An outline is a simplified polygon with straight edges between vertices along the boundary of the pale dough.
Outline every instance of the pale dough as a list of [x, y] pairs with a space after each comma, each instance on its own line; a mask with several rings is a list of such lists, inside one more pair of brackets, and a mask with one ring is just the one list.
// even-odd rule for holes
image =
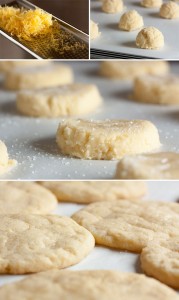
[[162, 33], [156, 28], [151, 26], [152, 27], [147, 27], [141, 30], [138, 34], [136, 38], [136, 43], [137, 47], [144, 49], [159, 49], [163, 47], [164, 45], [164, 37]]
[[160, 15], [162, 18], [171, 19], [179, 18], [179, 5], [177, 3], [170, 1], [168, 2], [163, 4], [160, 9]]
[[140, 28], [144, 25], [143, 21], [143, 17], [135, 10], [131, 10], [126, 12], [121, 16], [118, 27], [123, 30], [130, 31], [132, 31]]
[[98, 299], [107, 300], [151, 300], [178, 300], [179, 297], [175, 291], [154, 279], [146, 277], [145, 275], [129, 273], [125, 273], [108, 270], [88, 270], [78, 271], [62, 270], [64, 271], [56, 270], [51, 270], [49, 271], [43, 272], [29, 276], [23, 280], [8, 284], [0, 288], [0, 298], [6, 300], [53, 300], [100, 300]]
[[145, 120], [112, 120], [100, 121], [78, 120], [69, 120], [64, 121], [59, 125], [56, 136], [57, 143], [62, 153], [72, 156], [87, 159], [96, 159], [98, 160], [103, 159], [107, 160], [118, 159], [126, 155], [147, 152], [159, 148], [160, 144], [159, 136], [157, 128], [150, 122]]
[[170, 75], [159, 76], [155, 75], [149, 76], [151, 75], [141, 76], [139, 77], [134, 80], [134, 90], [133, 94], [134, 100], [141, 102], [148, 103], [161, 104], [170, 105], [179, 104], [179, 77], [174, 75], [168, 74]]
[[47, 189], [33, 182], [28, 182], [8, 181], [10, 182], [0, 181], [0, 214], [9, 214], [26, 213], [45, 214], [50, 212], [56, 208], [57, 204], [57, 200], [53, 193], [52, 193]]
[[29, 66], [29, 67], [32, 66], [32, 67], [37, 66], [37, 67], [42, 66], [49, 65], [51, 64], [50, 61], [46, 60], [39, 61], [37, 60], [27, 60], [19, 61], [15, 60], [17, 61], [0, 61], [0, 72], [5, 72], [9, 71], [14, 68], [19, 67], [21, 68]]
[[128, 156], [125, 157], [118, 163], [116, 171], [115, 178], [122, 179], [156, 179], [163, 180], [161, 179], [170, 180], [179, 179], [179, 153], [165, 152], [155, 153], [142, 155]]
[[148, 74], [152, 74], [161, 75], [165, 74], [169, 72], [169, 66], [168, 62], [164, 61], [129, 61], [131, 62], [123, 61], [103, 61], [100, 65], [100, 73], [101, 75], [111, 79], [119, 79], [123, 80], [128, 79], [132, 79], [136, 77], [137, 76]]
[[46, 117], [53, 118], [61, 116], [67, 116], [85, 114], [93, 111], [102, 103], [102, 99], [99, 92], [97, 86], [90, 84], [72, 84], [68, 85], [37, 90], [37, 91], [32, 90], [28, 90], [22, 91], [17, 94], [17, 99], [16, 103], [17, 105], [17, 109], [23, 114], [35, 117]]
[[90, 21], [90, 38], [91, 40], [95, 39], [99, 37], [101, 33], [99, 31], [98, 24], [91, 20]]
[[128, 181], [45, 181], [40, 183], [45, 187], [49, 189], [55, 194], [59, 201], [67, 202], [84, 203], [90, 203], [100, 201], [108, 201], [116, 199], [118, 200], [125, 199], [135, 200], [145, 195], [147, 191], [147, 187], [145, 183], [141, 181], [136, 182]]
[[15, 68], [10, 71], [6, 73], [5, 80], [5, 84], [4, 82], [5, 88], [6, 88], [10, 90], [33, 89], [51, 87], [60, 85], [69, 84], [73, 82], [73, 74], [71, 69], [68, 65], [62, 64], [49, 64], [51, 65], [43, 66], [38, 66], [22, 68]]
[[103, 12], [108, 13], [117, 13], [122, 11], [123, 9], [123, 1], [121, 0], [103, 0], [102, 3], [102, 8]]
[[161, 6], [163, 1], [161, 0], [142, 0], [141, 3], [142, 6], [150, 8], [155, 7], [160, 7]]
[[53, 215], [41, 215], [25, 214], [23, 215], [1, 215], [0, 220], [0, 269], [0, 274], [23, 274], [43, 271], [55, 268], [64, 268], [80, 262], [94, 247], [94, 238], [86, 229], [80, 226], [70, 218]]
[[15, 160], [9, 159], [7, 148], [5, 144], [0, 140], [0, 175], [2, 175], [7, 172], [10, 171], [13, 167], [17, 165], [17, 161]]
[[72, 218], [78, 223], [83, 226], [91, 232], [95, 238], [97, 244], [128, 251], [141, 252], [144, 247], [147, 246], [148, 242], [154, 239], [167, 239], [171, 237], [174, 239], [179, 237], [179, 206], [177, 203], [153, 201], [131, 201], [123, 200], [119, 201], [113, 200], [115, 201], [98, 202], [90, 204], [73, 215]]

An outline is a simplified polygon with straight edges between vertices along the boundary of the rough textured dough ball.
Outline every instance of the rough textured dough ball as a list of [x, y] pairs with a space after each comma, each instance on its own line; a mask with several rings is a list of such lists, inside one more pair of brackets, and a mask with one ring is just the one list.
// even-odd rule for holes
[[0, 72], [3, 71], [1, 72], [6, 72], [14, 68], [20, 67], [21, 68], [25, 67], [29, 66], [27, 67], [42, 66], [48, 65], [52, 64], [48, 61], [44, 60], [40, 61], [36, 60], [25, 60], [23, 61], [0, 61]]
[[91, 20], [90, 21], [90, 38], [91, 40], [95, 39], [99, 37], [101, 33], [100, 34], [98, 24]]
[[7, 148], [5, 144], [1, 141], [0, 142], [0, 175], [1, 175], [11, 170], [17, 163], [15, 160], [10, 160], [8, 154]]
[[142, 27], [144, 25], [143, 21], [143, 17], [136, 11], [135, 10], [132, 10], [128, 11], [121, 16], [119, 23], [119, 28], [124, 30], [129, 31], [135, 30]]
[[163, 4], [160, 9], [160, 16], [167, 19], [172, 19], [179, 18], [179, 5], [174, 2], [170, 1], [171, 2], [165, 3]]
[[143, 29], [138, 33], [138, 34], [136, 38], [136, 43], [137, 47], [144, 49], [158, 49], [163, 47], [164, 45], [164, 37], [163, 35], [157, 28], [153, 27], [147, 27]]
[[122, 11], [123, 9], [123, 1], [121, 0], [103, 0], [102, 5], [102, 10], [107, 13], [117, 13]]
[[163, 76], [151, 75], [141, 76], [135, 79], [134, 82], [134, 99], [137, 101], [141, 102], [158, 104], [173, 105], [179, 104], [179, 77], [174, 75], [167, 75]]
[[119, 120], [99, 121], [77, 120], [68, 120], [61, 123], [58, 128], [56, 137], [57, 143], [62, 153], [65, 154], [76, 157], [88, 159], [96, 159], [98, 160], [103, 159], [107, 160], [118, 159], [126, 155], [147, 152], [158, 148], [160, 145], [159, 137], [157, 128], [150, 122], [145, 120]]
[[163, 1], [161, 0], [142, 0], [141, 3], [142, 6], [150, 8], [153, 7], [160, 7], [161, 6]]

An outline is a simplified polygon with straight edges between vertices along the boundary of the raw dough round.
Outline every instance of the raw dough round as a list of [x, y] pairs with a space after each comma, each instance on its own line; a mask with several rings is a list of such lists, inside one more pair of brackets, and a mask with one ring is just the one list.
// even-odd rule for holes
[[123, 30], [130, 31], [132, 31], [140, 28], [144, 25], [143, 21], [143, 17], [135, 10], [131, 10], [126, 12], [121, 16], [119, 23], [119, 25], [118, 27]]
[[159, 152], [161, 153], [156, 153], [131, 156], [126, 156], [119, 162], [117, 166], [115, 178], [122, 179], [153, 179], [163, 180], [161, 179], [170, 180], [179, 179], [179, 153], [165, 152]]
[[73, 82], [73, 74], [71, 69], [68, 65], [62, 64], [49, 64], [51, 65], [44, 66], [40, 66], [21, 68], [16, 68], [6, 73], [5, 80], [5, 88], [9, 89], [10, 90], [33, 89], [43, 88], [56, 86], [61, 85], [69, 84]]
[[123, 61], [103, 61], [100, 65], [100, 73], [101, 75], [111, 79], [132, 79], [136, 77], [137, 76], [145, 74], [152, 74], [161, 75], [165, 74], [169, 72], [169, 63], [166, 61], [129, 61], [131, 62]]
[[145, 183], [141, 181], [136, 182], [128, 181], [45, 181], [40, 183], [45, 187], [49, 189], [55, 194], [59, 201], [67, 202], [84, 203], [90, 203], [100, 201], [108, 201], [116, 199], [116, 200], [127, 199], [135, 200], [145, 195], [147, 191], [147, 187]]
[[174, 239], [179, 236], [179, 207], [178, 203], [153, 201], [131, 201], [123, 200], [119, 201], [115, 200], [114, 201], [98, 202], [90, 204], [73, 215], [72, 218], [78, 223], [83, 226], [91, 232], [95, 238], [97, 244], [128, 251], [141, 252], [143, 248], [147, 246], [148, 242], [154, 239], [167, 239], [171, 237]]
[[22, 91], [17, 95], [17, 102], [16, 102], [18, 110], [23, 114], [35, 117], [49, 117], [53, 118], [61, 116], [65, 116], [85, 114], [90, 112], [94, 110], [102, 103], [102, 99], [99, 92], [97, 86], [90, 84], [73, 84], [69, 85], [49, 88], [47, 89], [42, 89], [35, 91], [32, 90]]
[[90, 38], [91, 40], [95, 39], [99, 37], [101, 33], [99, 31], [98, 24], [91, 20], [90, 21]]
[[179, 300], [177, 293], [170, 288], [161, 283], [156, 280], [140, 274], [126, 273], [108, 270], [92, 270], [74, 271], [66, 270], [62, 271], [58, 270], [51, 270], [46, 272], [42, 272], [37, 274], [31, 275], [20, 281], [8, 284], [0, 288], [0, 299], [17, 300], [31, 300], [29, 299], [38, 300], [71, 300], [69, 299], [78, 300], [97, 300], [101, 299], [106, 300], [150, 300]]
[[100, 121], [78, 120], [66, 120], [61, 123], [58, 128], [56, 137], [57, 143], [62, 153], [72, 156], [87, 159], [94, 159], [98, 160], [103, 159], [107, 160], [118, 159], [126, 155], [147, 152], [156, 149], [160, 147], [160, 142], [157, 128], [150, 122], [145, 120], [114, 120]]
[[174, 75], [168, 74], [170, 75], [160, 76], [152, 76], [148, 75], [141, 77], [136, 78], [134, 81], [134, 98], [136, 101], [148, 103], [172, 105], [175, 104], [179, 104], [179, 77]]
[[155, 7], [160, 7], [161, 6], [163, 1], [161, 0], [142, 0], [141, 3], [142, 6], [150, 8]]
[[179, 5], [174, 2], [170, 1], [168, 2], [163, 4], [160, 9], [160, 15], [162, 18], [171, 19], [179, 18]]
[[31, 66], [32, 67], [36, 66], [40, 67], [38, 66], [50, 65], [51, 63], [47, 60], [41, 60], [43, 61], [35, 60], [24, 60], [22, 61], [0, 61], [0, 72], [6, 72], [11, 70], [12, 69], [19, 67], [21, 68], [29, 66], [29, 67]]
[[141, 30], [138, 34], [136, 38], [136, 43], [137, 47], [144, 49], [159, 49], [163, 47], [164, 45], [164, 37], [162, 33], [156, 28], [151, 26], [152, 27], [147, 27]]
[[121, 0], [103, 0], [102, 4], [102, 8], [103, 12], [108, 13], [117, 13], [122, 11], [123, 9], [123, 1]]
[[52, 215], [41, 215], [26, 214], [22, 215], [1, 215], [0, 220], [0, 230], [1, 234], [0, 241], [0, 274], [23, 274], [43, 271], [56, 268], [64, 268], [80, 262], [94, 247], [94, 238], [86, 229], [80, 226], [70, 218]]
[[10, 182], [0, 181], [0, 214], [8, 214], [29, 213], [42, 214], [46, 214], [50, 212], [56, 208], [57, 204], [57, 200], [53, 193], [52, 193], [47, 189], [33, 182], [28, 182], [8, 181]]
[[9, 171], [17, 164], [16, 160], [10, 160], [8, 154], [6, 145], [0, 140], [0, 175], [1, 175]]

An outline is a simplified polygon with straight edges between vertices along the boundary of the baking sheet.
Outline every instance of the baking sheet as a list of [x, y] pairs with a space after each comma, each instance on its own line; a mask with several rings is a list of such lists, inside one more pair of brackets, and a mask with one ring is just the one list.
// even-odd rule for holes
[[[124, 3], [125, 8], [123, 12], [115, 14], [107, 14], [101, 11], [101, 1], [92, 0], [90, 1], [91, 7], [91, 19], [95, 22], [99, 24], [99, 30], [101, 31], [101, 35], [98, 39], [91, 41], [91, 48], [94, 49], [109, 51], [112, 51], [116, 53], [123, 53], [133, 55], [143, 56], [151, 58], [168, 59], [175, 59], [179, 58], [179, 37], [178, 33], [179, 23], [179, 19], [171, 20], [163, 19], [158, 16], [159, 8], [146, 8], [141, 6], [139, 1], [129, 0], [125, 0]], [[131, 10], [132, 9], [137, 10], [139, 14], [143, 15], [144, 21], [144, 27], [153, 26], [159, 29], [163, 33], [165, 41], [165, 44], [163, 48], [159, 50], [153, 50], [139, 49], [135, 44], [135, 40], [138, 33], [140, 29], [135, 31], [129, 32], [123, 31], [118, 29], [119, 20], [122, 14], [127, 10]]]
[[[133, 272], [142, 273], [140, 266], [139, 260], [139, 256], [140, 255], [126, 252], [121, 252], [116, 250], [105, 248], [106, 247], [97, 246], [85, 259], [78, 264], [69, 268], [73, 270], [96, 269], [111, 269], [120, 271], [125, 272]], [[152, 200], [161, 201], [177, 201], [179, 197], [179, 185], [177, 181], [157, 181], [152, 181], [147, 183], [149, 188], [149, 192], [145, 199]], [[57, 209], [54, 213], [67, 216], [70, 216], [77, 211], [83, 207], [82, 205], [72, 204], [68, 204], [60, 203]], [[10, 275], [4, 276], [0, 276], [0, 286], [4, 284], [19, 280], [26, 276], [16, 276]]]
[[[43, 119], [26, 117], [18, 114], [15, 107], [15, 93], [7, 92], [1, 88], [0, 93], [0, 139], [4, 141], [8, 148], [10, 158], [16, 159], [18, 163], [17, 167], [10, 172], [1, 177], [1, 179], [92, 179], [113, 179], [117, 161], [108, 161], [84, 160], [66, 157], [60, 154], [59, 150], [55, 141], [55, 135], [59, 124], [62, 118], [52, 119]], [[95, 83], [98, 87], [104, 99], [104, 104], [93, 113], [80, 117], [97, 120], [104, 119], [144, 119], [152, 121], [158, 127], [163, 146], [160, 150], [179, 151], [179, 106], [165, 106], [145, 104], [134, 102], [127, 96], [131, 94], [132, 83], [123, 81], [111, 81], [97, 75], [99, 62], [90, 62], [77, 62], [69, 63], [73, 68], [75, 74], [76, 82], [82, 82]], [[179, 74], [179, 63], [175, 62], [172, 66], [172, 71]]]

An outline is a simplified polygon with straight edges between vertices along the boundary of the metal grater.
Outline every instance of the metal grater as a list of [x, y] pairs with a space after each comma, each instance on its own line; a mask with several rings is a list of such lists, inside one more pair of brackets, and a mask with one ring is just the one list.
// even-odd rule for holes
[[[19, 46], [25, 50], [33, 56], [39, 59], [89, 59], [89, 39], [88, 35], [59, 19], [53, 16], [53, 20], [57, 20], [55, 21], [57, 27], [59, 24], [60, 30], [54, 30], [55, 39], [59, 46], [60, 51], [54, 50], [51, 45], [51, 37], [49, 34], [42, 38], [33, 38], [30, 42], [23, 39], [19, 39], [18, 37], [12, 36], [7, 32], [1, 28], [0, 29], [1, 34], [3, 35], [14, 43]], [[25, 0], [17, 0], [4, 5], [5, 6], [11, 6], [20, 8], [24, 8], [28, 10], [38, 8], [34, 5]]]

